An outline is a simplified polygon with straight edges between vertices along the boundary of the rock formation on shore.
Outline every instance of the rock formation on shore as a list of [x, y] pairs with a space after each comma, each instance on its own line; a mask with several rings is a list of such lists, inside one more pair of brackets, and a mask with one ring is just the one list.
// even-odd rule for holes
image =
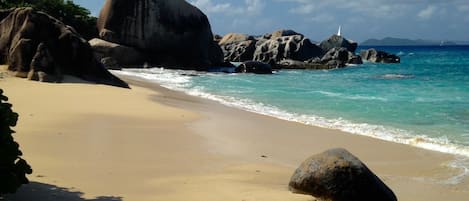
[[309, 39], [304, 37], [304, 35], [292, 30], [279, 30], [272, 33], [257, 37], [251, 36], [245, 34], [231, 33], [224, 36], [219, 42], [224, 54], [224, 60], [227, 62], [235, 62], [256, 61], [270, 64], [273, 68], [280, 69], [324, 69], [341, 68], [346, 66], [346, 64], [362, 64], [361, 56], [354, 54], [358, 44], [349, 40], [341, 36], [335, 35], [322, 42], [320, 46], [312, 43]]
[[292, 176], [289, 185], [290, 190], [295, 193], [307, 194], [323, 200], [340, 201], [398, 201], [392, 190], [388, 187], [357, 158], [345, 149], [332, 149], [317, 155], [312, 156], [302, 163]]
[[[183, 69], [206, 70], [213, 66], [221, 65], [223, 62], [223, 53], [218, 44], [213, 40], [213, 36], [209, 22], [206, 15], [197, 8], [188, 3], [184, 0], [106, 0], [105, 4], [101, 11], [98, 21], [98, 28], [101, 39], [111, 42], [134, 48], [141, 52], [144, 60], [153, 64], [164, 65], [165, 67]], [[115, 57], [115, 55], [111, 54], [106, 56]]]
[[60, 82], [65, 74], [73, 75], [88, 81], [128, 88], [127, 84], [107, 71], [95, 58], [92, 50], [88, 42], [79, 35], [73, 28], [66, 25], [54, 18], [42, 12], [35, 11], [31, 8], [18, 8], [0, 11], [0, 63], [7, 63], [9, 66], [8, 70], [14, 71], [16, 76], [34, 80], [54, 82]]

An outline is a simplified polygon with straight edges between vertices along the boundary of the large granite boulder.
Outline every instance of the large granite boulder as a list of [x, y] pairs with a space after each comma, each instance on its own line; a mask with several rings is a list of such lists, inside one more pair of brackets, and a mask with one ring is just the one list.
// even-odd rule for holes
[[347, 49], [349, 51], [354, 53], [356, 51], [358, 44], [343, 37], [338, 35], [334, 35], [332, 36], [326, 40], [325, 40], [320, 43], [320, 47], [326, 52], [327, 52], [333, 48], [338, 48], [343, 47]]
[[0, 22], [0, 62], [9, 64], [8, 70], [16, 72], [16, 76], [44, 81], [60, 82], [64, 74], [76, 76], [89, 81], [123, 87], [129, 87], [126, 83], [114, 76], [103, 67], [95, 58], [92, 50], [88, 42], [79, 35], [73, 28], [66, 25], [54, 18], [44, 13], [36, 11], [31, 8], [16, 8], [2, 11]]
[[249, 36], [245, 34], [231, 33], [226, 35], [220, 40], [219, 44], [223, 51], [224, 57], [224, 61], [228, 61], [239, 62], [249, 61], [253, 59], [253, 56], [256, 49], [256, 44], [257, 40], [253, 36]]
[[164, 65], [170, 67], [184, 69], [207, 70], [210, 66], [214, 66], [223, 63], [223, 53], [220, 47], [214, 41], [210, 25], [206, 15], [197, 8], [183, 0], [106, 0], [104, 6], [101, 11], [98, 21], [98, 26], [100, 37], [104, 40], [136, 48], [148, 55], [147, 61], [152, 63]]
[[363, 50], [360, 52], [360, 56], [365, 60], [376, 63], [400, 63], [400, 57], [396, 55], [381, 51], [372, 48], [367, 50]]
[[145, 58], [144, 54], [137, 50], [137, 49], [119, 44], [113, 43], [101, 39], [95, 38], [89, 41], [89, 42], [94, 52], [95, 57], [99, 60], [109, 57], [113, 58], [119, 65], [129, 66], [130, 65], [141, 65], [145, 62]]
[[294, 35], [290, 36], [285, 36], [267, 40], [262, 44], [257, 47], [254, 56], [254, 61], [260, 61], [265, 63], [274, 64], [282, 60], [286, 59], [290, 59], [300, 61], [305, 61], [314, 57], [319, 57], [323, 55], [322, 49], [315, 45], [311, 43], [309, 39], [305, 38], [301, 35]]
[[396, 197], [390, 188], [388, 187], [357, 158], [345, 149], [332, 149], [320, 154], [312, 156], [302, 163], [291, 178], [289, 185], [289, 189], [294, 193], [307, 194], [323, 200], [338, 201], [397, 201]]

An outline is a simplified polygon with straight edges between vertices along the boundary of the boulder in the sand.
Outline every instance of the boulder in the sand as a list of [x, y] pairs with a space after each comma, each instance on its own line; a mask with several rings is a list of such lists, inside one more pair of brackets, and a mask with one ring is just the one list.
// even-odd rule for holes
[[265, 74], [272, 74], [272, 66], [266, 63], [255, 61], [246, 61], [248, 62], [244, 62], [237, 67], [236, 66], [235, 72], [238, 73], [246, 73]]
[[128, 87], [127, 84], [107, 71], [94, 57], [93, 52], [88, 42], [79, 35], [73, 28], [66, 25], [54, 18], [42, 12], [38, 12], [31, 8], [18, 8], [1, 11], [3, 19], [0, 22], [0, 61], [6, 62], [9, 66], [9, 70], [16, 72], [17, 76], [45, 81], [60, 82], [63, 74], [69, 74], [89, 81], [123, 87]]
[[98, 38], [91, 39], [89, 42], [94, 52], [96, 59], [101, 60], [104, 58], [110, 57], [114, 59], [119, 65], [142, 65], [145, 61], [145, 56], [140, 52], [137, 49], [114, 43], [109, 42]]
[[326, 40], [325, 40], [320, 43], [320, 47], [326, 52], [327, 52], [333, 48], [338, 48], [342, 47], [347, 49], [349, 51], [354, 53], [356, 51], [358, 44], [355, 42], [351, 41], [347, 39], [342, 36], [336, 35], [334, 35], [332, 36]]
[[305, 38], [301, 35], [294, 35], [290, 36], [285, 36], [267, 40], [262, 44], [257, 47], [254, 56], [254, 61], [260, 61], [265, 63], [274, 64], [282, 60], [286, 59], [290, 59], [300, 61], [305, 61], [314, 57], [322, 56], [323, 52], [322, 49], [315, 45], [311, 43], [309, 39]]
[[163, 65], [170, 68], [190, 69], [199, 70], [208, 70], [209, 67], [219, 65], [223, 63], [223, 53], [221, 49], [213, 39], [213, 35], [211, 29], [207, 16], [198, 9], [184, 0], [106, 0], [104, 6], [101, 11], [98, 21], [98, 27], [101, 38], [107, 41], [135, 48], [149, 56], [145, 59], [151, 63]]
[[345, 149], [332, 149], [317, 155], [312, 156], [302, 163], [292, 176], [289, 185], [289, 190], [295, 193], [307, 194], [323, 200], [340, 201], [398, 201], [392, 190], [388, 187], [357, 158]]
[[360, 56], [365, 60], [376, 63], [400, 63], [400, 57], [396, 55], [392, 54], [382, 51], [377, 50], [373, 48], [367, 50], [363, 50], [360, 52]]

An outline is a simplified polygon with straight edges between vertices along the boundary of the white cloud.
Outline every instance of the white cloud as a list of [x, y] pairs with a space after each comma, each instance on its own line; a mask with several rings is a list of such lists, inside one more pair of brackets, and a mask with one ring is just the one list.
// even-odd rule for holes
[[291, 13], [308, 14], [309, 14], [313, 12], [315, 10], [316, 6], [312, 4], [305, 4], [301, 5], [297, 7], [293, 8], [288, 11]]
[[428, 6], [424, 9], [419, 12], [417, 16], [421, 19], [425, 19], [423, 20], [429, 19], [434, 15], [437, 10], [437, 9], [434, 5], [430, 5]]

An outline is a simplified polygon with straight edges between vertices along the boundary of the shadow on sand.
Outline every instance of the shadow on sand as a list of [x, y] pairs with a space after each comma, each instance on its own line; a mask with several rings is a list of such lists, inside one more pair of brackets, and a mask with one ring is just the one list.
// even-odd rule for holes
[[122, 201], [121, 197], [106, 196], [102, 196], [92, 199], [86, 199], [82, 198], [83, 194], [82, 192], [77, 192], [70, 189], [60, 187], [52, 185], [34, 182], [29, 183], [31, 184], [24, 185], [19, 189], [16, 194], [7, 195], [2, 198], [0, 196], [0, 200], [5, 201]]

